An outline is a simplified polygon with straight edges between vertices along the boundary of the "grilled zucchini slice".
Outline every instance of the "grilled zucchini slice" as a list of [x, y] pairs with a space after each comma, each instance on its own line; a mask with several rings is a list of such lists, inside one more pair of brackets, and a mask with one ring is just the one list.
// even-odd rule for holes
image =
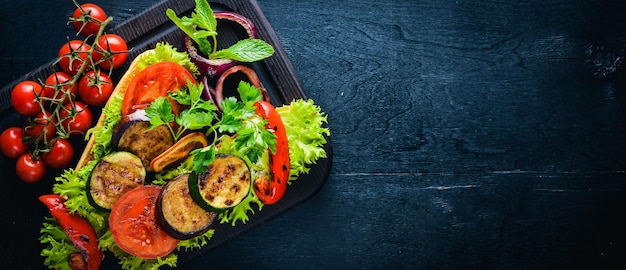
[[189, 177], [189, 187], [190, 193], [195, 202], [207, 211], [218, 212], [224, 211], [233, 207], [240, 203], [249, 193], [251, 185], [251, 173], [245, 161], [237, 156], [231, 155], [217, 155], [214, 160], [203, 173], [199, 174], [192, 173]]
[[189, 239], [200, 235], [207, 232], [217, 217], [217, 213], [206, 211], [193, 201], [189, 193], [188, 182], [189, 174], [182, 174], [169, 181], [165, 186], [156, 204], [157, 210], [157, 219], [163, 229], [173, 237], [182, 240]]
[[101, 209], [110, 210], [118, 199], [126, 192], [138, 186], [143, 185], [146, 177], [146, 171], [139, 157], [129, 152], [121, 151], [119, 152], [114, 152], [102, 158], [96, 165], [91, 174], [87, 184], [89, 188], [88, 197], [92, 205]]

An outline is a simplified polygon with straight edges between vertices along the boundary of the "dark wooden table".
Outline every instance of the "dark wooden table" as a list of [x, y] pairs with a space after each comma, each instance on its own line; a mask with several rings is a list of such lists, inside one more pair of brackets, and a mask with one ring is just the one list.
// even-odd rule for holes
[[[339, 1], [257, 0], [281, 41], [309, 96], [328, 113], [334, 156], [332, 171], [323, 189], [308, 201], [198, 259], [182, 266], [186, 269], [608, 269], [625, 269], [626, 245], [626, 73], [621, 67], [626, 51], [626, 1], [483, 1], [343, 0]], [[70, 32], [63, 23], [73, 5], [70, 1], [0, 1], [0, 85], [7, 84], [53, 58], [59, 45]], [[106, 8], [118, 23], [153, 5], [153, 1], [139, 0], [113, 2], [93, 0]], [[21, 254], [26, 258], [39, 259], [37, 254]], [[3, 249], [1, 256], [14, 253]]]

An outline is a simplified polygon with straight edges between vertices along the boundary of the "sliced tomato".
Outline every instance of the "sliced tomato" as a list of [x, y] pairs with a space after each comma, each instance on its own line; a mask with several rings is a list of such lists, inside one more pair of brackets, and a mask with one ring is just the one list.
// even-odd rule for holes
[[[169, 92], [174, 92], [187, 85], [187, 80], [196, 83], [194, 78], [189, 71], [179, 64], [174, 62], [161, 62], [149, 66], [137, 74], [130, 83], [126, 91], [122, 104], [122, 115], [128, 115], [139, 109], [147, 108], [150, 103], [159, 97], [167, 97]], [[172, 101], [172, 110], [176, 115], [182, 110], [181, 106]]]
[[176, 247], [180, 241], [172, 237], [163, 230], [157, 222], [156, 213], [156, 203], [162, 189], [162, 186], [152, 185], [148, 185], [135, 188], [122, 195], [115, 204], [111, 211], [109, 219], [110, 230], [114, 240], [119, 247], [126, 252], [134, 256], [146, 259], [152, 259], [165, 256], [171, 253]]

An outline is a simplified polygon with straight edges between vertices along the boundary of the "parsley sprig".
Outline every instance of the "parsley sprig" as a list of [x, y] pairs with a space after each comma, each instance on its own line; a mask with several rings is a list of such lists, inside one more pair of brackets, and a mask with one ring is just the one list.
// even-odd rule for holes
[[[145, 109], [146, 115], [150, 119], [151, 129], [163, 125], [167, 125], [173, 137], [176, 142], [187, 130], [199, 130], [212, 125], [217, 116], [217, 108], [212, 102], [202, 99], [202, 93], [204, 87], [202, 83], [196, 84], [188, 80], [186, 86], [179, 91], [169, 93], [168, 97], [159, 97], [153, 101], [149, 107]], [[172, 105], [170, 100], [173, 100], [180, 104], [189, 107], [176, 116], [172, 110]], [[178, 125], [171, 125], [173, 121]]]
[[[239, 154], [247, 158], [254, 164], [268, 148], [275, 152], [276, 144], [276, 138], [272, 130], [267, 128], [267, 121], [257, 114], [254, 103], [262, 99], [261, 90], [242, 80], [238, 86], [237, 90], [240, 99], [233, 97], [226, 98], [221, 105], [222, 109], [221, 118], [218, 114], [218, 109], [212, 102], [201, 98], [204, 87], [202, 83], [195, 84], [187, 81], [187, 85], [178, 91], [169, 93], [168, 97], [160, 97], [153, 101], [145, 111], [152, 128], [162, 125], [167, 125], [176, 142], [187, 131], [203, 131], [209, 139], [213, 137], [212, 144], [204, 148], [194, 150], [191, 154], [194, 155], [193, 170], [200, 173], [212, 162], [216, 153], [216, 144], [220, 134], [232, 134]], [[172, 110], [172, 101], [188, 107], [177, 116]]]

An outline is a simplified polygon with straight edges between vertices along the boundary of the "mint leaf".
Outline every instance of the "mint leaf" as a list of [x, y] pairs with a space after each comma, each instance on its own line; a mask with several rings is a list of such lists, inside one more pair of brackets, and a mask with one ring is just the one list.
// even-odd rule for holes
[[209, 36], [214, 36], [218, 33], [209, 31], [196, 34], [199, 30], [194, 27], [193, 19], [185, 16], [178, 18], [174, 10], [170, 9], [167, 9], [166, 12], [167, 17], [175, 24], [186, 34], [197, 44], [201, 52], [208, 54], [212, 51], [212, 46], [210, 42], [205, 38]]
[[209, 32], [216, 33], [211, 36], [217, 35], [216, 31], [217, 27], [217, 21], [213, 12], [209, 4], [206, 0], [196, 0], [195, 2], [196, 6], [195, 11], [192, 15], [193, 21], [199, 28], [206, 30]]
[[258, 39], [253, 39], [250, 38], [241, 40], [234, 44], [229, 48], [220, 50], [214, 53], [213, 58], [225, 58], [242, 62], [253, 62], [257, 61], [262, 60], [269, 57], [274, 54], [274, 50], [272, 46], [266, 42], [262, 40]]
[[263, 40], [250, 38], [241, 40], [234, 44], [229, 48], [216, 51], [217, 47], [217, 20], [214, 13], [209, 4], [206, 0], [195, 0], [196, 7], [192, 13], [190, 18], [184, 16], [180, 19], [173, 10], [169, 9], [166, 12], [167, 17], [173, 22], [198, 45], [200, 52], [211, 59], [223, 58], [234, 60], [241, 62], [253, 62], [265, 59], [274, 54], [274, 50], [272, 46]]

